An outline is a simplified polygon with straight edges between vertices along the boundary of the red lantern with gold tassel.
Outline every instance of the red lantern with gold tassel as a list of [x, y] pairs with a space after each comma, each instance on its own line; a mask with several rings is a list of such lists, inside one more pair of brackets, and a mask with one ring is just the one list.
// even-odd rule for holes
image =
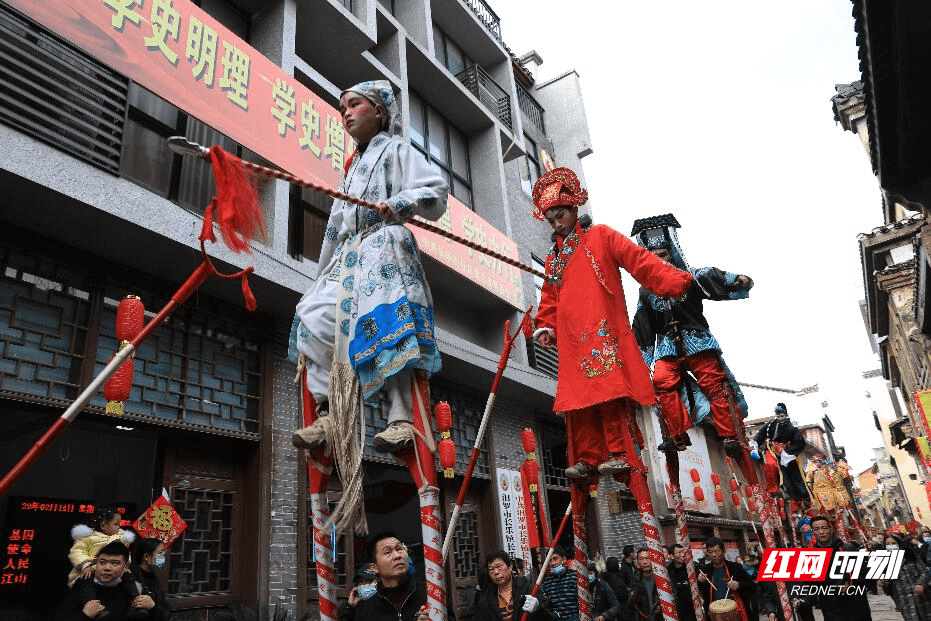
[[715, 500], [719, 505], [724, 503], [724, 496], [723, 492], [721, 488], [721, 483], [720, 476], [716, 473], [713, 472], [711, 475], [711, 480], [714, 487], [714, 496]]
[[[127, 346], [138, 334], [143, 329], [145, 313], [144, 305], [138, 296], [127, 296], [120, 301], [117, 308], [115, 332], [117, 338], [120, 342], [120, 349]], [[125, 411], [124, 402], [130, 398], [132, 388], [134, 369], [134, 361], [132, 356], [124, 361], [104, 385], [104, 396], [107, 400], [106, 413], [110, 414], [123, 415]]]
[[731, 478], [730, 483], [730, 487], [732, 491], [733, 492], [739, 491], [738, 490], [738, 484], [736, 480]]
[[447, 402], [439, 402], [435, 407], [434, 411], [437, 427], [442, 438], [438, 444], [438, 449], [441, 465], [444, 470], [444, 478], [451, 478], [455, 477], [456, 451], [455, 443], [451, 439], [451, 429], [452, 423], [451, 408]]
[[740, 500], [739, 495], [735, 492], [734, 491], [731, 495], [733, 504], [734, 504], [735, 508], [739, 508], [740, 506]]
[[693, 496], [698, 503], [704, 502], [704, 492], [700, 484], [701, 477], [699, 471], [694, 468], [690, 470], [690, 476], [694, 484]]
[[521, 442], [526, 458], [520, 469], [523, 485], [523, 491], [528, 525], [527, 529], [530, 547], [535, 548], [547, 545], [549, 536], [544, 509], [540, 495], [539, 478], [539, 465], [535, 456], [536, 443], [534, 434], [532, 429], [526, 428], [521, 431]]

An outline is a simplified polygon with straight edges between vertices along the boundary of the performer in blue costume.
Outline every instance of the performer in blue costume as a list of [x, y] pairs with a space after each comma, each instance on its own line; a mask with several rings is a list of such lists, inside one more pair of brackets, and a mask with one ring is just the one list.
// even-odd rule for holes
[[[723, 271], [715, 267], [692, 268], [687, 262], [677, 239], [676, 230], [681, 226], [672, 214], [636, 220], [631, 235], [640, 245], [650, 250], [660, 258], [693, 275], [694, 280], [684, 297], [676, 300], [659, 297], [642, 287], [632, 328], [646, 364], [653, 367], [653, 383], [657, 394], [660, 416], [665, 423], [667, 438], [658, 448], [662, 451], [683, 450], [691, 444], [687, 431], [694, 424], [689, 410], [693, 410], [696, 421], [703, 417], [701, 409], [709, 409], [717, 433], [729, 455], [737, 455], [744, 447], [738, 442], [732, 406], [742, 419], [746, 416], [746, 405], [739, 387], [721, 357], [721, 347], [711, 332], [703, 311], [703, 300], [733, 300], [747, 298], [754, 281], [747, 276]], [[686, 393], [687, 410], [679, 390]]]
[[328, 416], [335, 409], [345, 410], [341, 416], [355, 416], [360, 396], [365, 400], [383, 390], [389, 399], [388, 428], [374, 436], [374, 449], [392, 453], [413, 444], [412, 399], [415, 369], [430, 375], [439, 371], [442, 364], [435, 340], [432, 296], [423, 271], [415, 238], [404, 224], [416, 215], [433, 221], [441, 217], [447, 208], [448, 186], [441, 173], [403, 139], [399, 107], [389, 81], [371, 81], [355, 85], [342, 93], [339, 105], [345, 127], [358, 146], [347, 161], [339, 190], [380, 205], [377, 211], [337, 199], [333, 204], [322, 246], [316, 280], [297, 305], [292, 345], [302, 355], [307, 371], [307, 386], [316, 402], [320, 417], [310, 426], [297, 431], [292, 440], [297, 447], [316, 448], [326, 445]]

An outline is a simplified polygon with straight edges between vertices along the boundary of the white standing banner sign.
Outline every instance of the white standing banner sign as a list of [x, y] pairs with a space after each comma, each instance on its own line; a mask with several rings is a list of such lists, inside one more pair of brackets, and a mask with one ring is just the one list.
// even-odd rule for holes
[[[679, 454], [679, 476], [683, 502], [685, 510], [717, 514], [723, 513], [714, 497], [715, 489], [711, 477], [713, 471], [704, 429], [697, 425], [688, 430], [692, 445]], [[664, 452], [650, 450], [654, 471], [661, 474], [667, 504], [670, 508], [674, 506]], [[729, 473], [720, 473], [720, 478], [722, 490], [728, 500], [730, 496]], [[657, 416], [651, 412], [648, 415], [653, 428], [654, 437], [658, 438], [662, 437]], [[695, 487], [702, 487], [704, 499], [700, 501], [695, 498]], [[692, 476], [693, 469], [698, 473], [699, 481], [694, 483]]]
[[497, 489], [502, 535], [503, 549], [514, 558], [521, 558], [527, 562], [530, 558], [530, 550], [526, 514], [521, 477], [519, 471], [498, 468], [497, 473]]

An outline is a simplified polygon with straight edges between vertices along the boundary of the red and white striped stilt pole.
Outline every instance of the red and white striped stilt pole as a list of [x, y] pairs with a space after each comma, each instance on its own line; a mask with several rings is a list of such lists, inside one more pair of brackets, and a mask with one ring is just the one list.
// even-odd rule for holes
[[430, 406], [429, 383], [422, 371], [415, 371], [415, 379], [411, 387], [413, 395], [413, 425], [419, 433], [415, 435], [414, 447], [395, 454], [405, 462], [418, 489], [426, 581], [427, 601], [425, 605], [430, 619], [434, 621], [441, 621], [446, 618], [445, 575], [442, 559], [442, 522], [440, 510], [435, 458], [433, 453], [420, 436], [433, 438], [433, 431], [430, 421]]
[[[328, 481], [333, 467], [333, 460], [324, 454], [324, 449], [309, 450], [307, 464], [313, 528], [312, 535], [319, 596], [320, 621], [338, 621], [338, 606], [336, 588], [337, 584], [336, 573], [333, 559], [332, 536], [323, 527], [329, 517], [329, 506], [327, 496]], [[316, 419], [316, 402], [307, 388], [306, 379], [306, 368], [300, 375], [304, 427], [310, 426]]]
[[695, 567], [692, 561], [692, 554], [688, 526], [685, 519], [685, 512], [682, 497], [680, 482], [678, 451], [671, 451], [666, 454], [666, 465], [670, 483], [679, 538], [679, 542], [682, 546], [693, 605], [696, 616], [696, 621], [704, 621], [704, 609], [698, 585]]
[[575, 552], [575, 563], [578, 597], [578, 605], [579, 621], [592, 621], [592, 596], [589, 589], [588, 572], [588, 556], [587, 507], [589, 497], [589, 487], [587, 483], [578, 482], [570, 487], [572, 507], [572, 517]]
[[635, 445], [635, 438], [642, 442], [642, 438], [636, 418], [635, 406], [625, 400], [618, 415], [624, 416], [628, 429], [624, 439], [627, 461], [630, 466], [629, 475], [615, 475], [616, 480], [627, 483], [629, 489], [636, 499], [641, 518], [644, 536], [648, 544], [655, 582], [659, 596], [661, 609], [664, 621], [678, 621], [678, 613], [661, 543], [659, 523], [655, 515], [646, 478], [646, 469], [639, 455], [639, 447]]
[[[562, 535], [572, 513], [573, 503], [570, 502], [555, 534], [551, 542], [549, 542], [549, 549], [541, 565], [539, 574], [530, 594], [533, 598], [537, 596], [540, 586], [545, 577], [556, 546]], [[528, 612], [523, 611], [519, 621], [527, 621], [528, 616]]]

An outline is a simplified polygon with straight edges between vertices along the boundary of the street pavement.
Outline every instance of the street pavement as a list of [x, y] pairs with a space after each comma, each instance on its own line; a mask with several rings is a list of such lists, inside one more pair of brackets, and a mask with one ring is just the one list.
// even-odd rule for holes
[[[871, 612], [872, 621], [904, 621], [900, 612], [896, 611], [892, 598], [881, 593], [878, 595], [868, 595]], [[823, 621], [823, 616], [820, 610], [816, 608], [814, 614], [816, 621]], [[766, 620], [762, 616], [760, 620]]]

